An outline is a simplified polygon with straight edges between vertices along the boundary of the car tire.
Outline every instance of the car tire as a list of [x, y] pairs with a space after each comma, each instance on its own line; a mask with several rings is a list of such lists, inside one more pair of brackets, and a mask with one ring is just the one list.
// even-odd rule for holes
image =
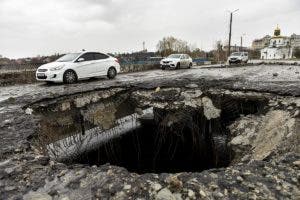
[[71, 70], [68, 70], [64, 72], [63, 78], [63, 82], [66, 84], [72, 84], [77, 82], [78, 81], [78, 77], [75, 71]]
[[107, 76], [110, 80], [111, 79], [115, 78], [117, 74], [117, 72], [115, 68], [113, 67], [111, 67], [108, 69]]
[[191, 62], [188, 67], [190, 70], [193, 64]]
[[180, 69], [180, 63], [179, 61], [176, 65], [176, 69]]
[[166, 69], [165, 66], [162, 66], [161, 69], [164, 70]]

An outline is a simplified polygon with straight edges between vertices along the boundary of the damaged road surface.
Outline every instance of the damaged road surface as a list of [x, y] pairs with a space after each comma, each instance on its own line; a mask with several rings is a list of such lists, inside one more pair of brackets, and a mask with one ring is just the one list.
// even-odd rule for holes
[[[1, 155], [0, 168], [0, 199], [175, 199], [299, 199], [300, 170], [300, 87], [299, 66], [262, 65], [231, 68], [221, 68], [213, 67], [174, 71], [153, 71], [120, 75], [116, 80], [85, 82], [73, 85], [59, 85], [49, 86], [41, 84], [2, 88], [0, 98]], [[274, 77], [273, 73], [280, 74]]]

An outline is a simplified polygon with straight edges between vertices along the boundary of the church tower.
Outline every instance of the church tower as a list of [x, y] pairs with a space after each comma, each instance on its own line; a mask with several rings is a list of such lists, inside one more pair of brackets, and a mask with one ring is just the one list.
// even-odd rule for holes
[[277, 24], [277, 27], [274, 31], [274, 36], [277, 37], [281, 35], [281, 30]]

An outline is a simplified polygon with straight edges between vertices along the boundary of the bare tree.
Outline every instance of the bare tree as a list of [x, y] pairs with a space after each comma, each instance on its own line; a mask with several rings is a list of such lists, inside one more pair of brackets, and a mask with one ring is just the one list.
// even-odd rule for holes
[[214, 60], [218, 62], [223, 61], [227, 60], [226, 59], [226, 52], [224, 51], [222, 41], [219, 40], [218, 42], [217, 40], [214, 46], [214, 49], [212, 53], [213, 53]]
[[175, 38], [176, 37], [168, 36], [170, 37], [165, 37], [161, 40], [158, 42], [157, 47], [159, 53], [163, 56], [168, 56], [169, 54], [176, 53], [189, 53], [190, 51], [190, 47], [186, 41]]

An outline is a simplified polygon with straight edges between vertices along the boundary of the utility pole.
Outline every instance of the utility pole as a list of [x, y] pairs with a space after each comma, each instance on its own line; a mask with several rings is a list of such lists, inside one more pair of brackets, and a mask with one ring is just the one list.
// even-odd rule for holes
[[233, 13], [238, 11], [240, 9], [238, 9], [232, 12], [230, 12], [230, 22], [229, 33], [229, 37], [228, 52], [228, 58], [230, 56], [231, 50], [231, 43], [232, 31], [232, 27]]
[[145, 41], [143, 41], [143, 51], [145, 51], [146, 50], [145, 45]]
[[229, 37], [228, 52], [228, 58], [230, 56], [231, 50], [231, 44], [232, 30], [232, 20], [233, 14], [231, 11], [230, 16], [230, 25], [229, 29], [230, 28], [229, 33]]
[[245, 34], [244, 33], [241, 37], [241, 45], [240, 46], [241, 50], [239, 51], [243, 51], [243, 36], [247, 35]]
[[241, 45], [240, 46], [242, 52], [243, 50], [243, 36], [241, 36]]

